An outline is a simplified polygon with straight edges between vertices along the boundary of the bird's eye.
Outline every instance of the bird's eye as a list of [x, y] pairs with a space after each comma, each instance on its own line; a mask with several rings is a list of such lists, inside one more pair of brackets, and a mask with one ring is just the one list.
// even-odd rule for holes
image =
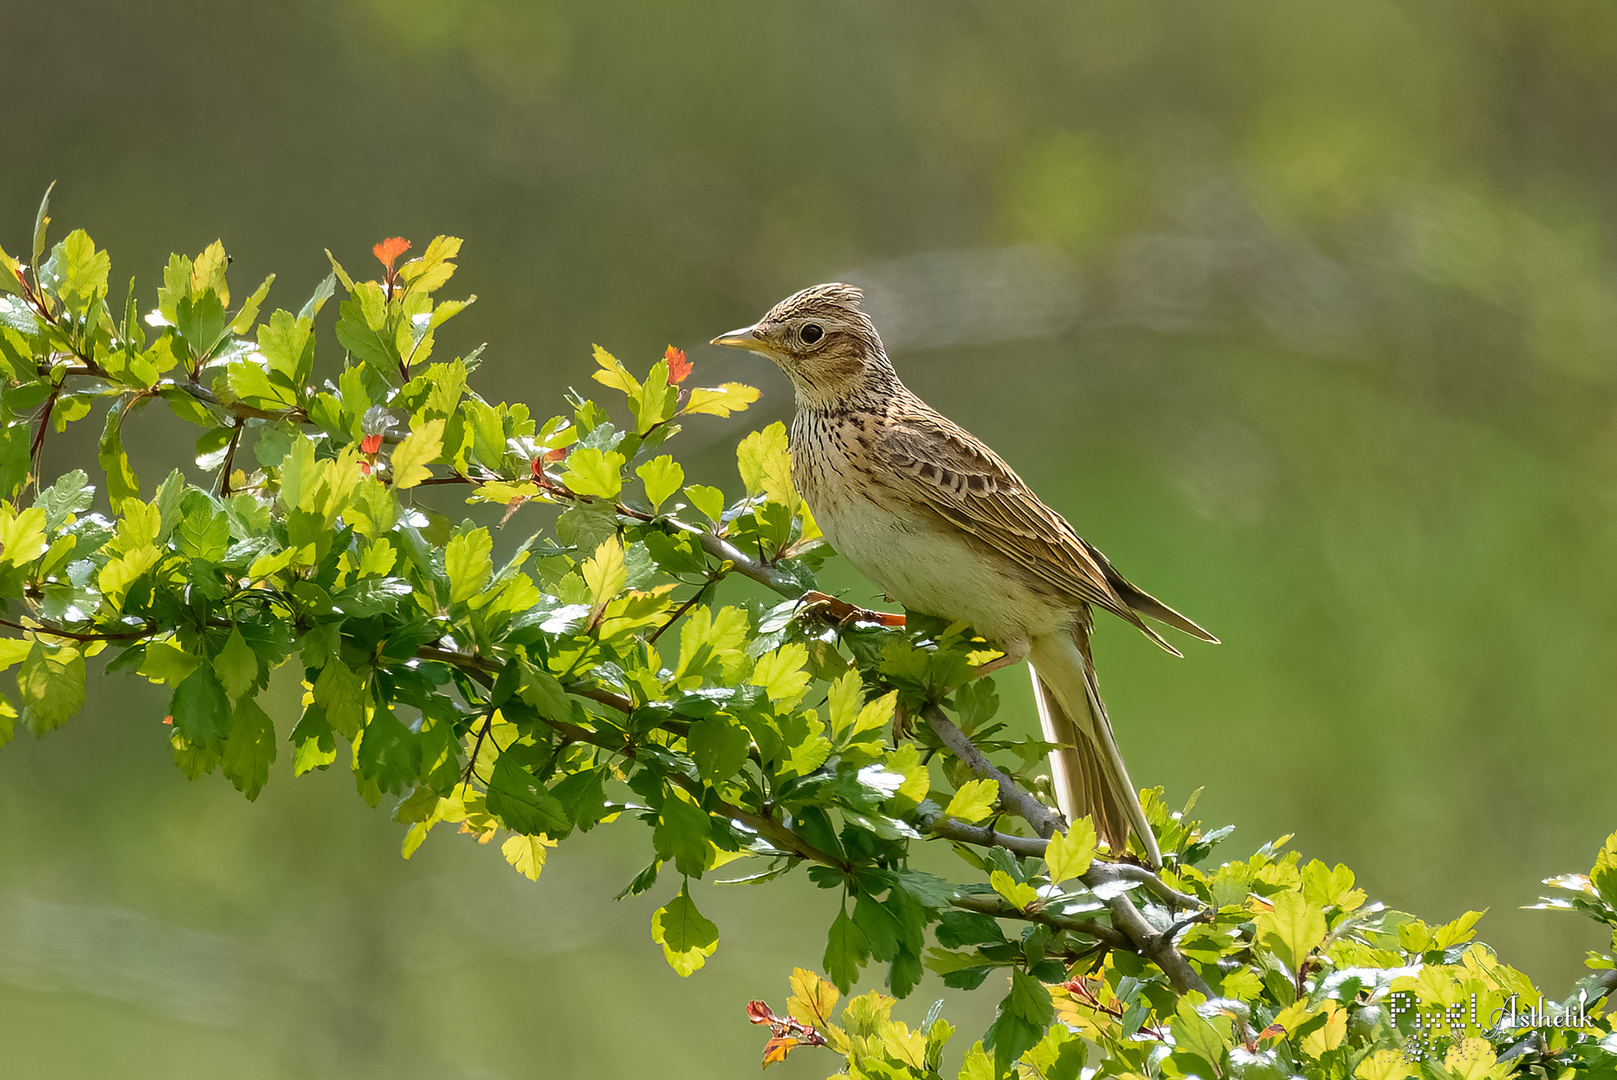
[[808, 344], [813, 344], [820, 340], [824, 335], [823, 329], [820, 325], [813, 323], [808, 323], [801, 328], [800, 335], [801, 339]]

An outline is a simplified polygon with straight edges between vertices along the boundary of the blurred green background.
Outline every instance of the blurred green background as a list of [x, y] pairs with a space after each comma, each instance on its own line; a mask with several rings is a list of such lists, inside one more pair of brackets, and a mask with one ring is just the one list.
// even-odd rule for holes
[[[1350, 863], [1373, 897], [1437, 920], [1488, 906], [1481, 936], [1556, 993], [1600, 937], [1574, 918], [1521, 910], [1545, 874], [1584, 869], [1613, 822], [1617, 624], [1617, 186], [1617, 8], [1599, 3], [912, 4], [791, 0], [656, 4], [608, 0], [149, 0], [145, 4], [2, 0], [0, 237], [19, 251], [50, 179], [58, 232], [83, 225], [152, 301], [164, 257], [225, 238], [239, 288], [277, 271], [271, 302], [295, 308], [326, 272], [325, 245], [356, 270], [382, 236], [466, 238], [456, 289], [481, 296], [439, 351], [490, 341], [479, 388], [551, 413], [568, 384], [587, 386], [592, 340], [642, 369], [670, 342], [690, 349], [701, 378], [753, 380], [766, 397], [742, 422], [703, 427], [683, 441], [692, 478], [734, 485], [734, 441], [791, 408], [779, 373], [703, 343], [801, 286], [837, 277], [865, 284], [900, 370], [916, 390], [994, 445], [1128, 573], [1225, 639], [1175, 662], [1114, 621], [1096, 642], [1104, 684], [1135, 777], [1179, 801], [1205, 783], [1200, 816], [1238, 825], [1228, 856], [1290, 831], [1306, 856]], [[171, 767], [160, 693], [135, 677], [93, 680], [86, 712], [48, 740], [17, 739], [0, 757], [0, 1034], [7, 1077], [693, 1077], [754, 1075], [762, 1038], [740, 1012], [749, 996], [781, 1001], [791, 965], [817, 966], [835, 899], [800, 879], [761, 890], [699, 888], [722, 942], [707, 970], [681, 982], [648, 937], [657, 894], [611, 903], [642, 858], [637, 824], [570, 841], [534, 886], [466, 840], [438, 834], [407, 864], [396, 854], [403, 830], [353, 797], [346, 775], [292, 779], [286, 753], [256, 806], [215, 777], [191, 785]], [[997, 994], [947, 995], [964, 1034], [983, 1029]], [[1030, 694], [1015, 672], [999, 679], [1009, 716], [1031, 727]], [[823, 1077], [833, 1059], [803, 1051], [774, 1075]], [[174, 433], [145, 416], [137, 433], [157, 454]], [[913, 1023], [937, 994], [935, 980], [899, 1009]], [[278, 721], [289, 726], [297, 688], [286, 679]]]

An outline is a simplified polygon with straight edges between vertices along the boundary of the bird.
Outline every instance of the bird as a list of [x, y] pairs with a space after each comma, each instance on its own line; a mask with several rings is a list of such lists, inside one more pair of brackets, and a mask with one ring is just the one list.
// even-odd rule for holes
[[755, 323], [713, 338], [712, 344], [749, 350], [773, 361], [791, 381], [796, 402], [789, 440], [792, 480], [828, 542], [888, 597], [910, 611], [969, 624], [1003, 654], [976, 670], [978, 676], [1027, 659], [1044, 739], [1054, 745], [1049, 764], [1057, 807], [1070, 825], [1086, 816], [1114, 857], [1126, 857], [1132, 831], [1151, 867], [1161, 866], [1161, 853], [1123, 760], [1097, 682], [1090, 645], [1096, 607], [1124, 619], [1174, 656], [1182, 655], [1146, 619], [1214, 644], [1218, 639], [1191, 620], [1131, 583], [988, 446], [923, 401], [901, 381], [855, 285], [827, 282], [784, 298]]

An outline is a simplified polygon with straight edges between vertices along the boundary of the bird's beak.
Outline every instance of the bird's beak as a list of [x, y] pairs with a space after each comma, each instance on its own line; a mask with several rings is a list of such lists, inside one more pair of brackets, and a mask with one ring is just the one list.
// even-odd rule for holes
[[762, 332], [755, 324], [728, 332], [712, 339], [710, 343], [716, 345], [739, 348], [757, 352], [765, 351]]

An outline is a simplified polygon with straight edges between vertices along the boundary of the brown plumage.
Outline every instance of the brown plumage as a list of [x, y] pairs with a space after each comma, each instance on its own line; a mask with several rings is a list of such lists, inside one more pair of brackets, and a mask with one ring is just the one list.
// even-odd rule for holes
[[855, 286], [827, 283], [786, 298], [755, 324], [713, 340], [769, 355], [793, 382], [797, 405], [791, 440], [794, 480], [831, 544], [891, 597], [911, 610], [969, 623], [1004, 649], [1006, 655], [982, 671], [1029, 658], [1045, 739], [1060, 746], [1050, 757], [1059, 809], [1070, 818], [1088, 815], [1113, 853], [1122, 854], [1133, 830], [1152, 865], [1161, 859], [1113, 736], [1090, 658], [1091, 607], [1098, 607], [1127, 620], [1167, 651], [1180, 653], [1143, 620], [1149, 618], [1212, 643], [1212, 635], [1124, 579], [1100, 552], [1080, 538], [1063, 517], [1044, 504], [994, 451], [917, 398], [896, 376]]

